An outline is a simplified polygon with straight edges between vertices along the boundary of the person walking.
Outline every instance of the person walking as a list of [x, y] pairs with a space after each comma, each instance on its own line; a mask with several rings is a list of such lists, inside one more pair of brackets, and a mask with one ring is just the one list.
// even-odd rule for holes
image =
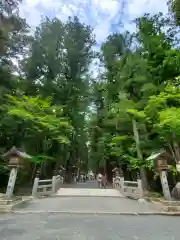
[[102, 187], [105, 189], [107, 185], [107, 177], [106, 172], [102, 177]]
[[102, 186], [102, 177], [103, 177], [101, 173], [100, 172], [97, 176], [98, 188], [101, 188]]

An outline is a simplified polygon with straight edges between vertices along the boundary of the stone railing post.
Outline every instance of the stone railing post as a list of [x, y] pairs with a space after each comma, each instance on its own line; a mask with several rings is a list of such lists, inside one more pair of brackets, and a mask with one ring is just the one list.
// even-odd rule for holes
[[124, 194], [124, 178], [123, 171], [121, 171], [120, 174], [120, 182], [122, 194]]
[[35, 197], [37, 194], [37, 192], [39, 181], [40, 172], [39, 169], [37, 169], [36, 174], [34, 181], [32, 192], [32, 196]]
[[54, 170], [52, 180], [52, 192], [55, 193], [57, 189], [56, 176], [57, 172], [56, 174], [56, 170]]
[[139, 172], [137, 174], [137, 181], [139, 194], [139, 198], [143, 198], [143, 193], [142, 180], [141, 180]]
[[56, 191], [56, 176], [53, 176], [52, 179], [52, 192], [55, 193]]

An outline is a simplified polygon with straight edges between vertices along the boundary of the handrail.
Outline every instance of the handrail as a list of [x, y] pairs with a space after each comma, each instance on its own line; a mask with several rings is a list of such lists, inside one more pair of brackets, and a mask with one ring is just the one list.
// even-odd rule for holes
[[[43, 195], [49, 195], [55, 193], [60, 187], [63, 182], [63, 177], [60, 175], [56, 175], [58, 176], [53, 176], [52, 179], [46, 179], [40, 180], [39, 178], [35, 178], [34, 183], [34, 185], [32, 191], [32, 196]], [[41, 191], [38, 191], [39, 190]]]
[[39, 180], [40, 183], [47, 182], [52, 182], [52, 179], [49, 179], [45, 180]]

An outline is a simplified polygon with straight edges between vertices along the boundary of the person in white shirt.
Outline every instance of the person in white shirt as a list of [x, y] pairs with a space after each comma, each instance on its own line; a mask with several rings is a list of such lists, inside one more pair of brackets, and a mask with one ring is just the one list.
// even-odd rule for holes
[[101, 188], [102, 186], [102, 174], [100, 172], [97, 176], [98, 186], [98, 188]]

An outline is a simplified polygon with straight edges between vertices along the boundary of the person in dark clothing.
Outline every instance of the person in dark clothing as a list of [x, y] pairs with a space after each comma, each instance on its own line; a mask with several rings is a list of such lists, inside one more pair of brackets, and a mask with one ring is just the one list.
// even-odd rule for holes
[[107, 177], [106, 172], [102, 177], [102, 187], [105, 188], [106, 188], [107, 184]]

